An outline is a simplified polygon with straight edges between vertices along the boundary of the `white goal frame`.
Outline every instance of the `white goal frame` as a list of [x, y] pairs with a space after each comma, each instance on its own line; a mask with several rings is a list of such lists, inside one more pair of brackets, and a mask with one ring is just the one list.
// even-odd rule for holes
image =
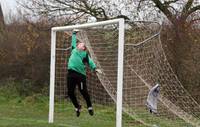
[[116, 19], [99, 22], [82, 24], [78, 25], [64, 26], [57, 27], [53, 27], [51, 30], [51, 52], [50, 71], [50, 82], [49, 107], [49, 123], [53, 123], [54, 119], [54, 107], [55, 81], [55, 71], [56, 53], [56, 32], [63, 31], [71, 30], [75, 29], [79, 29], [83, 28], [99, 26], [104, 25], [114, 24], [118, 24], [118, 60], [117, 79], [117, 93], [116, 112], [116, 127], [122, 127], [122, 100], [123, 82], [123, 72], [124, 54], [124, 30], [125, 26], [124, 19], [120, 18], [121, 19]]

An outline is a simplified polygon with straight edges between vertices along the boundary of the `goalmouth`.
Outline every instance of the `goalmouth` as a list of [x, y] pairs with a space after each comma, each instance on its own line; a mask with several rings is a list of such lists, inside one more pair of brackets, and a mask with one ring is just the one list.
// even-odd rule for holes
[[53, 27], [51, 30], [51, 54], [50, 73], [50, 92], [49, 111], [49, 123], [53, 123], [54, 121], [54, 107], [55, 81], [55, 70], [56, 52], [56, 33], [60, 31], [69, 31], [75, 29], [81, 29], [86, 28], [99, 26], [106, 25], [117, 24], [118, 26], [118, 51], [117, 76], [117, 91], [116, 110], [116, 127], [121, 127], [122, 125], [122, 100], [123, 82], [123, 72], [124, 54], [124, 19], [115, 19], [111, 20], [103, 21], [101, 22], [89, 23], [78, 25], [65, 26], [57, 27]]

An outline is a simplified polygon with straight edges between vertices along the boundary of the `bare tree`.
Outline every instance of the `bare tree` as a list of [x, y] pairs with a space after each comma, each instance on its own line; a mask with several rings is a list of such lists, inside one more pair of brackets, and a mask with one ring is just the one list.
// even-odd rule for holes
[[63, 19], [67, 20], [64, 22], [68, 23], [72, 23], [77, 21], [77, 20], [81, 21], [79, 20], [85, 21], [89, 19], [89, 17], [95, 17], [97, 21], [102, 20], [107, 20], [112, 18], [121, 17], [128, 19], [128, 17], [124, 15], [121, 14], [121, 10], [113, 3], [108, 0], [103, 1], [99, 0], [29, 0], [31, 1], [23, 0], [25, 1], [18, 3], [20, 4], [35, 16], [40, 16], [40, 17], [44, 16], [47, 17], [53, 21], [56, 19], [58, 22], [58, 19]]
[[152, 19], [160, 17], [162, 18], [165, 16], [172, 24], [176, 25], [181, 23], [183, 26], [187, 26], [184, 24], [190, 25], [199, 20], [199, 17], [195, 17], [200, 9], [200, 0], [130, 0], [122, 1], [116, 0], [118, 1], [104, 0], [105, 1], [99, 0], [23, 0], [23, 2], [20, 1], [20, 4], [31, 12], [34, 16], [47, 17], [53, 22], [61, 20], [59, 19], [64, 19], [66, 23], [72, 23], [78, 20], [86, 21], [93, 17], [97, 20], [106, 20], [121, 17], [127, 19], [145, 19], [145, 17]]
[[[170, 44], [171, 48], [169, 49], [174, 51], [172, 54], [174, 67], [173, 68], [182, 82], [185, 84], [193, 84], [189, 81], [194, 81], [193, 83], [200, 81], [198, 77], [195, 81], [188, 77], [188, 81], [184, 81], [188, 76], [188, 72], [191, 71], [191, 75], [200, 75], [191, 67], [199, 67], [200, 69], [200, 64], [196, 65], [191, 56], [193, 56], [192, 51], [192, 47], [198, 46], [194, 45], [193, 40], [198, 40], [199, 36], [199, 32], [188, 31], [196, 22], [200, 21], [200, 0], [24, 0], [19, 3], [30, 12], [31, 16], [42, 17], [48, 18], [50, 22], [55, 23], [59, 22], [69, 24], [80, 22], [85, 22], [91, 19], [91, 17], [96, 19], [98, 21], [102, 20], [106, 20], [121, 17], [126, 19], [137, 20], [162, 20], [166, 21], [171, 24], [172, 28], [170, 31], [170, 39], [174, 41]], [[182, 71], [188, 67], [187, 73]], [[193, 39], [191, 35], [193, 35], [196, 34]]]
[[162, 12], [172, 24], [176, 26], [177, 24], [181, 24], [183, 28], [189, 26], [195, 22], [199, 20], [200, 20], [200, 17], [198, 16], [197, 16], [200, 11], [200, 1], [198, 0], [139, 0], [139, 5], [138, 7], [140, 8], [144, 6], [144, 4], [147, 5], [147, 4], [152, 5], [153, 2], [153, 6], [158, 9], [158, 11]]

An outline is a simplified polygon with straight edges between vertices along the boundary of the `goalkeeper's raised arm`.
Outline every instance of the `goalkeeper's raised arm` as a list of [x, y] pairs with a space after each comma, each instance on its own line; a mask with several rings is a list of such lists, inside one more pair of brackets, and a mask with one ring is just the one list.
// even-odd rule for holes
[[78, 29], [74, 29], [72, 33], [72, 41], [71, 46], [72, 50], [75, 49], [77, 44], [76, 45], [77, 41], [76, 35], [78, 31], [79, 33], [79, 30]]

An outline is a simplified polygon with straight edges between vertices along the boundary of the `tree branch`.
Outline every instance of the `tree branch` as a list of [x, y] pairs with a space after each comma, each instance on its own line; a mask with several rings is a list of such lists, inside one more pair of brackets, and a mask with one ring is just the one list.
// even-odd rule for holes
[[183, 13], [184, 11], [186, 13], [189, 9], [189, 7], [190, 9], [194, 0], [188, 0], [183, 9]]
[[[162, 3], [161, 2], [160, 0], [152, 0], [157, 8], [161, 10], [173, 24], [174, 22], [174, 18], [173, 14], [169, 11], [168, 6], [166, 6]], [[176, 1], [177, 0], [175, 0], [175, 1]]]
[[196, 6], [192, 8], [188, 11], [188, 15], [189, 15], [198, 10], [200, 10], [200, 5], [199, 5], [197, 6]]
[[141, 3], [146, 0], [139, 0], [138, 7], [137, 5], [137, 9], [138, 11], [141, 7]]
[[190, 14], [188, 12], [190, 11], [188, 11], [191, 7], [194, 0], [188, 0], [184, 7], [183, 8], [182, 12], [181, 17], [182, 20], [186, 20], [187, 18]]
[[166, 6], [168, 6], [173, 3], [175, 3], [179, 0], [174, 0], [170, 1], [165, 1], [164, 4]]

